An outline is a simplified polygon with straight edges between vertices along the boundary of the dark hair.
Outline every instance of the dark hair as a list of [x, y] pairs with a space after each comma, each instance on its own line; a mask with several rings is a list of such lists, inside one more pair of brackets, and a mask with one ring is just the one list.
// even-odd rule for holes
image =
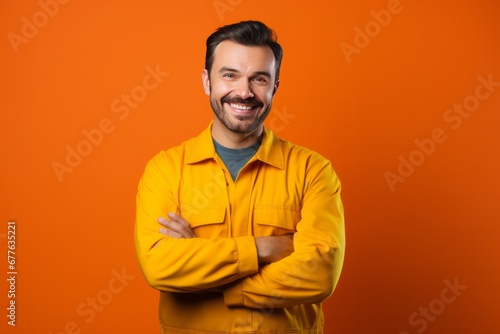
[[219, 28], [207, 38], [206, 45], [205, 69], [210, 73], [213, 64], [215, 48], [222, 42], [226, 40], [230, 40], [239, 44], [247, 46], [269, 46], [273, 52], [276, 62], [276, 79], [278, 81], [281, 62], [283, 55], [282, 47], [277, 42], [277, 37], [276, 33], [261, 22], [257, 21], [243, 21], [241, 22], [224, 26]]

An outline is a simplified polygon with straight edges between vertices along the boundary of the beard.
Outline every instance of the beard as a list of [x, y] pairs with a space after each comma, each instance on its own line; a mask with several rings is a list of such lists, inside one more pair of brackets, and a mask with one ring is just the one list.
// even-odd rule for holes
[[262, 109], [264, 105], [261, 101], [253, 97], [246, 99], [242, 99], [237, 97], [225, 96], [219, 101], [210, 96], [210, 103], [214, 113], [223, 125], [232, 132], [236, 133], [245, 134], [250, 133], [263, 123], [267, 117], [271, 109], [272, 103], [269, 104], [260, 114], [256, 113], [249, 115], [236, 115], [237, 121], [231, 120], [231, 116], [224, 108], [225, 103], [234, 103], [245, 104], [253, 106], [256, 108]]

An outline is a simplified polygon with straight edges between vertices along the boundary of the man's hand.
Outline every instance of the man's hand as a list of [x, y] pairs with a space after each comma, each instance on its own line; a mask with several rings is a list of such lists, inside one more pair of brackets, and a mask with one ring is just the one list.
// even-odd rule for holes
[[259, 264], [273, 263], [293, 253], [294, 250], [293, 245], [293, 234], [278, 236], [271, 236], [257, 237], [255, 238], [258, 256], [258, 260]]
[[184, 220], [181, 216], [171, 213], [168, 214], [170, 220], [165, 219], [164, 217], [159, 217], [158, 222], [165, 227], [160, 228], [159, 232], [173, 238], [195, 238], [196, 236], [189, 223]]

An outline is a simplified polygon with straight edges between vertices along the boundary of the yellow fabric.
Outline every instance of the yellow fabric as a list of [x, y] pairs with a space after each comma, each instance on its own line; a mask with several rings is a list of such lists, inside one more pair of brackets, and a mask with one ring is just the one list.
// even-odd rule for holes
[[[162, 333], [321, 333], [324, 321], [320, 303], [331, 295], [338, 281], [343, 264], [345, 243], [343, 209], [340, 197], [340, 183], [329, 161], [318, 154], [280, 139], [270, 129], [265, 129], [261, 147], [240, 172], [235, 182], [214, 149], [210, 125], [204, 132], [174, 148], [159, 153], [148, 164], [138, 186], [135, 237], [137, 255], [141, 269], [148, 283], [160, 292], [159, 314]], [[287, 234], [294, 233], [294, 253], [278, 262], [259, 267], [254, 237]], [[197, 237], [192, 239], [174, 239], [159, 233], [160, 224], [156, 222], [160, 216], [167, 217], [168, 211], [177, 213], [190, 223]]]

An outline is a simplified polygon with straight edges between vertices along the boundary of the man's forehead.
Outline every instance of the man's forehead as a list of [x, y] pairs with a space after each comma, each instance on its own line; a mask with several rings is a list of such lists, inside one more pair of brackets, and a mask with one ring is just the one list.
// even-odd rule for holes
[[226, 40], [218, 44], [214, 51], [214, 60], [217, 61], [217, 59], [232, 59], [236, 60], [242, 58], [249, 61], [254, 60], [262, 61], [266, 61], [274, 63], [275, 59], [272, 50], [269, 46], [265, 45], [259, 46], [249, 46], [237, 43], [230, 40]]
[[265, 73], [272, 79], [275, 75], [275, 65], [276, 63], [274, 54], [269, 46], [247, 46], [228, 40], [227, 40], [220, 43], [216, 48], [214, 54], [214, 60], [212, 69], [213, 73], [219, 72], [225, 68], [230, 68], [237, 72], [245, 72], [252, 75]]

